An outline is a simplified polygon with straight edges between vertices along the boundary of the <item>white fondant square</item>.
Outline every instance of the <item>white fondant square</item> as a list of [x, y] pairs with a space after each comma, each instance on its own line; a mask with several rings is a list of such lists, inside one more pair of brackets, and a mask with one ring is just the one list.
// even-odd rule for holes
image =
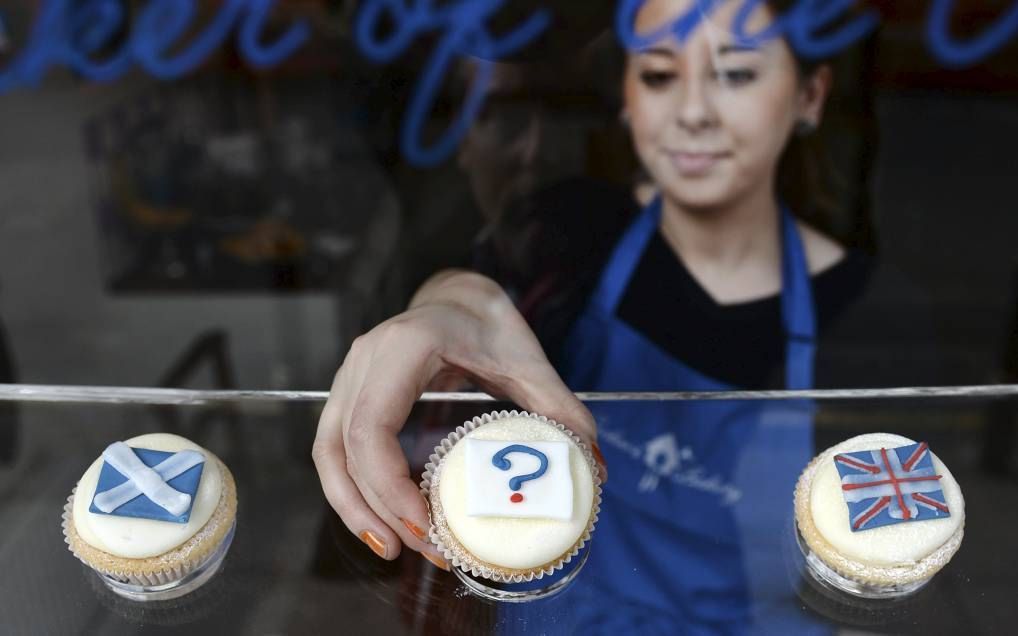
[[[546, 518], [568, 520], [573, 516], [573, 486], [569, 458], [569, 443], [552, 441], [528, 442], [479, 440], [468, 437], [465, 442], [467, 480], [466, 484], [467, 512], [469, 516], [494, 516], [524, 518]], [[535, 449], [545, 454], [548, 460], [547, 470], [541, 477], [524, 481], [518, 491], [510, 489], [510, 480], [515, 476], [529, 474], [539, 469], [540, 459], [532, 454], [512, 451], [503, 457], [511, 463], [509, 470], [502, 470], [493, 463], [493, 457], [504, 448], [517, 444]], [[522, 494], [522, 501], [514, 502], [510, 499], [514, 493]]]

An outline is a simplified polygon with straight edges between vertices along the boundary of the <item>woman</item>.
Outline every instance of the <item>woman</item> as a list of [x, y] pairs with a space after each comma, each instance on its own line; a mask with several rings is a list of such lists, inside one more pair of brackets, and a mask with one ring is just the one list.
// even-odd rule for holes
[[[669, 36], [627, 57], [623, 114], [639, 157], [658, 194], [628, 225], [609, 252], [579, 313], [571, 319], [553, 367], [533, 331], [502, 287], [476, 272], [448, 271], [435, 276], [418, 291], [408, 310], [356, 340], [338, 373], [321, 419], [313, 453], [326, 495], [346, 525], [383, 558], [393, 559], [404, 545], [447, 568], [420, 530], [428, 527], [427, 509], [395, 437], [420, 392], [464, 375], [486, 390], [569, 425], [601, 455], [594, 418], [571, 390], [717, 390], [774, 384], [793, 389], [811, 388], [818, 319], [814, 289], [831, 296], [861, 268], [842, 246], [799, 220], [780, 202], [778, 166], [791, 137], [819, 127], [832, 79], [828, 66], [804, 67], [781, 39], [749, 48], [728, 29], [741, 2], [724, 3], [682, 44]], [[790, 499], [795, 476], [813, 453], [810, 405], [711, 402], [683, 404], [608, 405], [597, 410], [607, 462], [613, 471], [582, 591], [614, 599], [603, 615], [595, 602], [579, 620], [606, 629], [616, 620], [660, 627], [679, 621], [707, 629], [771, 619], [763, 617], [782, 571], [778, 544], [741, 552], [747, 541], [773, 541], [785, 518], [783, 508], [756, 504]], [[636, 30], [646, 34], [688, 12], [696, 0], [649, 0], [637, 14]], [[750, 16], [749, 32], [759, 31], [774, 15], [762, 5]], [[742, 351], [725, 345], [725, 334], [736, 340], [752, 332]], [[774, 329], [753, 331], [758, 317]], [[713, 319], [738, 322], [721, 331]], [[620, 607], [628, 608], [629, 619], [616, 616]], [[775, 364], [781, 378], [769, 378]]]

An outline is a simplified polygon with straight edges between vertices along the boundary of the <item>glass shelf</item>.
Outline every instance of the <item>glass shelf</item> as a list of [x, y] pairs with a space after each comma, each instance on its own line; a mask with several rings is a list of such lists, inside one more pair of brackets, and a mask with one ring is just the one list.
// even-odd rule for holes
[[[954, 387], [921, 395], [895, 390], [858, 395], [816, 393], [816, 400], [771, 396], [769, 425], [781, 428], [782, 414], [801, 407], [814, 409], [814, 426], [796, 433], [809, 447], [788, 453], [755, 433], [726, 450], [734, 469], [715, 474], [689, 441], [711, 434], [710, 426], [690, 416], [689, 405], [747, 403], [736, 400], [658, 399], [650, 395], [631, 395], [629, 400], [587, 401], [601, 427], [600, 444], [608, 459], [610, 474], [603, 511], [591, 544], [590, 561], [570, 587], [549, 598], [525, 604], [501, 604], [476, 596], [458, 579], [406, 549], [394, 563], [380, 560], [340, 523], [325, 501], [309, 454], [324, 394], [309, 392], [213, 394], [149, 389], [7, 386], [0, 390], [15, 416], [0, 423], [7, 450], [0, 466], [0, 612], [11, 633], [161, 633], [186, 629], [191, 633], [322, 633], [340, 626], [351, 633], [572, 633], [580, 631], [743, 631], [751, 633], [864, 631], [1009, 633], [1018, 615], [1013, 599], [1018, 589], [1018, 512], [1006, 502], [1018, 501], [1018, 398], [1013, 387]], [[83, 470], [112, 441], [156, 431], [179, 433], [214, 451], [230, 467], [238, 484], [239, 508], [235, 540], [219, 572], [202, 589], [181, 598], [155, 603], [136, 603], [117, 597], [67, 551], [59, 529], [62, 505]], [[812, 456], [844, 439], [865, 432], [891, 432], [927, 441], [961, 484], [966, 500], [965, 539], [953, 560], [922, 590], [898, 600], [868, 600], [833, 591], [808, 576], [794, 536], [791, 483]], [[477, 414], [512, 406], [476, 394], [430, 395], [415, 408], [400, 439], [417, 476], [435, 443], [457, 425]], [[714, 497], [732, 502], [732, 532], [705, 536], [719, 522], [697, 508]], [[632, 583], [621, 595], [611, 581], [612, 570], [596, 564], [599, 552], [633, 556], [610, 566]], [[774, 483], [749, 483], [741, 472], [747, 464], [774, 462]], [[766, 518], [744, 517], [735, 503], [765, 498], [771, 512]], [[675, 417], [665, 434], [644, 428], [649, 411]], [[668, 493], [669, 482], [701, 490]], [[648, 511], [640, 498], [667, 503]], [[617, 524], [631, 528], [628, 535], [615, 531]]]

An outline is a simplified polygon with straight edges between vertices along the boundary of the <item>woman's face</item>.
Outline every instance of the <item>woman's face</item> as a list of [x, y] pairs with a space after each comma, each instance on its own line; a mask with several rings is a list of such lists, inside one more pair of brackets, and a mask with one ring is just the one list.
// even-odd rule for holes
[[[664, 195], [681, 208], [690, 210], [723, 208], [757, 197], [772, 197], [778, 160], [797, 121], [818, 124], [829, 81], [825, 73], [802, 82], [789, 47], [781, 40], [771, 40], [754, 49], [739, 45], [729, 29], [742, 0], [729, 0], [706, 17], [682, 46], [671, 35], [642, 51], [629, 53], [624, 82], [625, 112], [638, 156]], [[649, 33], [687, 13], [697, 0], [647, 0], [637, 16], [636, 26], [638, 33]], [[772, 21], [770, 11], [761, 4], [748, 23], [747, 33], [755, 33]]]

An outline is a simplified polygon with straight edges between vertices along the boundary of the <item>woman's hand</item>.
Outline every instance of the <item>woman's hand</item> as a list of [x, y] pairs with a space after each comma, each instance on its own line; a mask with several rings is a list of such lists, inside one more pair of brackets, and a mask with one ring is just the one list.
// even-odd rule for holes
[[448, 567], [427, 537], [428, 510], [397, 439], [415, 402], [427, 388], [455, 376], [466, 377], [491, 394], [511, 400], [523, 408], [560, 421], [595, 449], [596, 425], [589, 411], [567, 388], [549, 362], [532, 331], [503, 290], [491, 280], [474, 273], [455, 271], [436, 275], [419, 290], [408, 310], [356, 339], [336, 375], [320, 421], [312, 454], [326, 497], [348, 528], [385, 559], [395, 559], [404, 543], [442, 567]]

